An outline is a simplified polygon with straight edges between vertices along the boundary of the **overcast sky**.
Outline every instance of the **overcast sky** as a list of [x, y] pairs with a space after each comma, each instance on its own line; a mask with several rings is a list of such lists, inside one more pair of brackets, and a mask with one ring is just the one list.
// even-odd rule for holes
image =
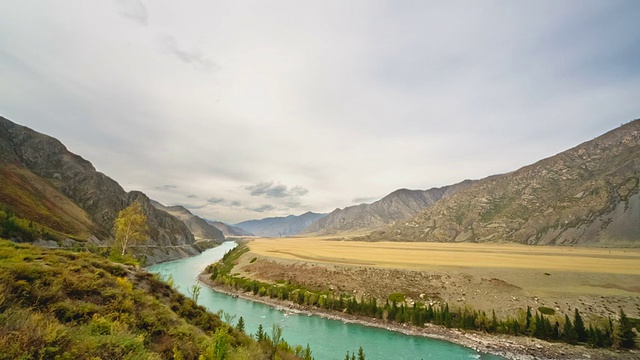
[[511, 171], [589, 140], [628, 121], [640, 117], [640, 1], [370, 1], [201, 1], [137, 0], [94, 1], [3, 0], [0, 4], [0, 115], [54, 137], [129, 190], [140, 190], [166, 205], [183, 204], [200, 216], [230, 222], [315, 211], [319, 212], [375, 200], [399, 188], [424, 189]]

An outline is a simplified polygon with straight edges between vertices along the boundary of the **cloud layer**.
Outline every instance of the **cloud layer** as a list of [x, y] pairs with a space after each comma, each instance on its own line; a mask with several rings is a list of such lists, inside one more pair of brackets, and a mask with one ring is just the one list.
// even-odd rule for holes
[[640, 54], [640, 4], [636, 1], [546, 1], [524, 2], [483, 1], [417, 2], [393, 1], [305, 2], [235, 1], [231, 4], [190, 0], [178, 4], [136, 0], [93, 2], [73, 0], [63, 2], [7, 1], [0, 6], [0, 115], [56, 137], [130, 190], [138, 188], [164, 204], [183, 204], [204, 217], [231, 222], [310, 211], [322, 212], [380, 198], [398, 188], [425, 189], [512, 170], [586, 141], [640, 115], [640, 68], [636, 65]]

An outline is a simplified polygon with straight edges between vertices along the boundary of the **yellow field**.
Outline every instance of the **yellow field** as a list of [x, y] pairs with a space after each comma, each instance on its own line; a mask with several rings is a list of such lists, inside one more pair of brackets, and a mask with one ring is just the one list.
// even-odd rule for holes
[[415, 270], [430, 270], [452, 268], [536, 269], [547, 271], [590, 272], [596, 273], [640, 275], [640, 249], [613, 249], [529, 246], [514, 244], [433, 243], [335, 241], [316, 238], [285, 238], [283, 239], [256, 239], [248, 243], [251, 251], [262, 256], [318, 262]]

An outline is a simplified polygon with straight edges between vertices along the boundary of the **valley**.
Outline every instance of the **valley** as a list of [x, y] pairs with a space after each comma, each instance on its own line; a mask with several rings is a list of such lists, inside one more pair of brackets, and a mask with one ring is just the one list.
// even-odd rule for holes
[[330, 240], [326, 238], [291, 238], [287, 239], [258, 239], [247, 242], [250, 251], [241, 257], [232, 272], [248, 278], [274, 283], [285, 281], [313, 289], [355, 295], [359, 298], [373, 297], [385, 300], [391, 293], [402, 293], [410, 304], [414, 302], [433, 303], [444, 302], [495, 313], [500, 317], [514, 316], [528, 308], [548, 307], [560, 314], [571, 314], [576, 308], [590, 320], [615, 317], [621, 308], [633, 318], [640, 317], [640, 305], [637, 301], [640, 294], [640, 249], [621, 249], [527, 246], [515, 244], [365, 242]]

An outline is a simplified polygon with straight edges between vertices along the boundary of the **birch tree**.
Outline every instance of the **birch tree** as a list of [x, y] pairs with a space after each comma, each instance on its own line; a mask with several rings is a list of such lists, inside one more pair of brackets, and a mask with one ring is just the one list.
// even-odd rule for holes
[[114, 223], [115, 241], [115, 246], [121, 251], [121, 255], [124, 255], [128, 247], [134, 244], [142, 242], [147, 238], [148, 229], [147, 218], [143, 211], [142, 206], [139, 202], [134, 202], [126, 208], [119, 212], [118, 216]]

